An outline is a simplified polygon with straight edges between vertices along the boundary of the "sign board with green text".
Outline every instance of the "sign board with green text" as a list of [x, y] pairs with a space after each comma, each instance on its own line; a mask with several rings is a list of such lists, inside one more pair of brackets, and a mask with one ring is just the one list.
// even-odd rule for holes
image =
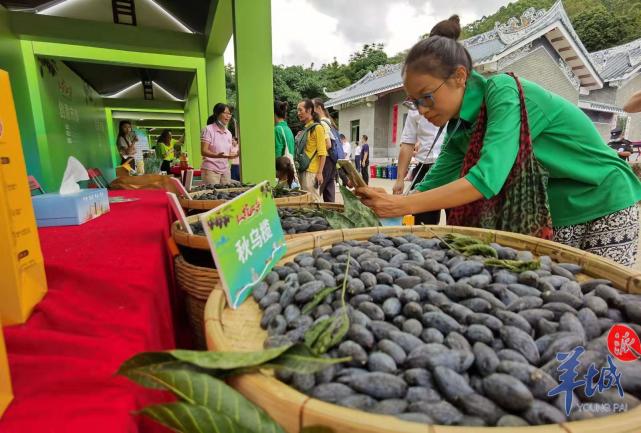
[[263, 182], [248, 191], [216, 208], [201, 215], [200, 220], [203, 226], [229, 305], [235, 309], [252, 293], [253, 289], [285, 254], [286, 248], [284, 236], [274, 199], [268, 182]]

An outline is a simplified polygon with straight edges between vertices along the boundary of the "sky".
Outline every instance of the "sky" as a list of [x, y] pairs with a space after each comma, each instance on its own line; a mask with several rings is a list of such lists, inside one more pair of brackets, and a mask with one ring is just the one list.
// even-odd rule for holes
[[[283, 65], [303, 65], [308, 66], [312, 63], [317, 67], [330, 62], [336, 57], [339, 62], [346, 63], [350, 55], [369, 43], [384, 43], [387, 54], [391, 56], [411, 47], [422, 34], [428, 33], [433, 25], [455, 13], [459, 15], [463, 26], [483, 16], [492, 14], [502, 6], [508, 4], [509, 0], [304, 0], [272, 0], [272, 31], [273, 63]], [[226, 63], [233, 63], [233, 51], [231, 43], [225, 55]]]

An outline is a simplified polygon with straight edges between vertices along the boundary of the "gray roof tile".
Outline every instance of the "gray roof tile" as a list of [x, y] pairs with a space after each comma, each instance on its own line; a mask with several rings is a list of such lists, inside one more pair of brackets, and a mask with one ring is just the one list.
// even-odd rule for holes
[[[561, 1], [557, 1], [548, 11], [531, 8], [525, 11], [520, 20], [512, 18], [505, 24], [495, 24], [495, 29], [462, 41], [470, 53], [475, 66], [495, 60], [503, 53], [518, 45], [537, 32], [546, 28], [551, 24], [559, 21], [563, 23], [568, 31], [574, 38], [580, 50], [589, 64], [590, 57], [576, 34], [562, 5]], [[386, 65], [355, 83], [339, 91], [326, 93], [330, 100], [325, 104], [330, 107], [360, 99], [364, 97], [385, 92], [402, 87], [401, 65]]]

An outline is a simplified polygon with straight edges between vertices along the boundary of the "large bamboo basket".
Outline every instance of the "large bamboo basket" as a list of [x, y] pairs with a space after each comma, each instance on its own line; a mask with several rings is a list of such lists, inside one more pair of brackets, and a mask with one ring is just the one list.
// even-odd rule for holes
[[[230, 380], [231, 385], [252, 401], [264, 409], [289, 433], [298, 433], [302, 428], [312, 426], [325, 426], [336, 432], [365, 433], [390, 433], [394, 432], [415, 433], [602, 433], [639, 433], [641, 429], [641, 406], [626, 413], [590, 420], [521, 428], [473, 427], [430, 425], [406, 422], [390, 416], [376, 415], [342, 407], [311, 398], [275, 379], [269, 370], [265, 372], [242, 375]], [[583, 251], [548, 241], [512, 233], [479, 229], [446, 226], [428, 227], [440, 236], [453, 232], [476, 237], [485, 240], [490, 239], [502, 245], [532, 252], [537, 255], [548, 255], [557, 261], [578, 263], [584, 267], [582, 278], [608, 278], [619, 290], [631, 293], [641, 293], [641, 273]], [[260, 350], [267, 333], [259, 327], [261, 315], [259, 307], [251, 297], [237, 310], [227, 309], [224, 293], [215, 290], [210, 296], [205, 309], [206, 336], [208, 349], [214, 351], [245, 351]], [[434, 237], [425, 225], [406, 227], [389, 227], [328, 231], [290, 240], [287, 245], [287, 254], [280, 263], [290, 262], [296, 254], [346, 240], [364, 240], [379, 232], [394, 236], [412, 233], [428, 239]]]
[[[198, 213], [213, 209], [228, 201], [226, 200], [192, 200], [182, 197], [178, 199], [181, 205], [186, 211]], [[311, 203], [312, 201], [312, 195], [307, 192], [301, 190], [301, 194], [296, 196], [277, 198], [274, 199], [277, 205], [287, 205]], [[246, 191], [251, 188], [231, 188], [220, 191]], [[210, 190], [204, 190], [193, 193], [193, 195], [196, 196], [212, 191]]]

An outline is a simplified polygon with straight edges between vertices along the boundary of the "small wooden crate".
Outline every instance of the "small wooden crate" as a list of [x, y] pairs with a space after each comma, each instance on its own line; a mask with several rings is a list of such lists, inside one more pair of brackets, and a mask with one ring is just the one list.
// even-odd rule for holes
[[[582, 421], [518, 428], [446, 426], [411, 423], [390, 416], [376, 415], [323, 402], [303, 394], [276, 379], [268, 370], [260, 373], [246, 374], [234, 378], [229, 382], [246, 397], [261, 407], [289, 433], [299, 433], [302, 428], [312, 426], [324, 426], [336, 432], [365, 433], [476, 433], [641, 433], [641, 406], [622, 414]], [[446, 226], [412, 226], [408, 227], [382, 227], [322, 232], [290, 240], [287, 245], [287, 254], [279, 264], [290, 262], [296, 254], [318, 247], [327, 247], [337, 242], [354, 239], [365, 240], [377, 233], [400, 236], [412, 233], [422, 238], [433, 238], [433, 232], [440, 236], [453, 232], [496, 242], [507, 247], [528, 250], [540, 255], [550, 255], [553, 259], [584, 265], [584, 278], [608, 278], [621, 292], [640, 293], [641, 272], [615, 264], [608, 260], [577, 249], [527, 236], [491, 230]], [[208, 349], [214, 351], [247, 351], [260, 350], [267, 333], [260, 328], [261, 310], [251, 297], [235, 311], [227, 307], [224, 293], [215, 290], [209, 297], [205, 310], [206, 337]]]

